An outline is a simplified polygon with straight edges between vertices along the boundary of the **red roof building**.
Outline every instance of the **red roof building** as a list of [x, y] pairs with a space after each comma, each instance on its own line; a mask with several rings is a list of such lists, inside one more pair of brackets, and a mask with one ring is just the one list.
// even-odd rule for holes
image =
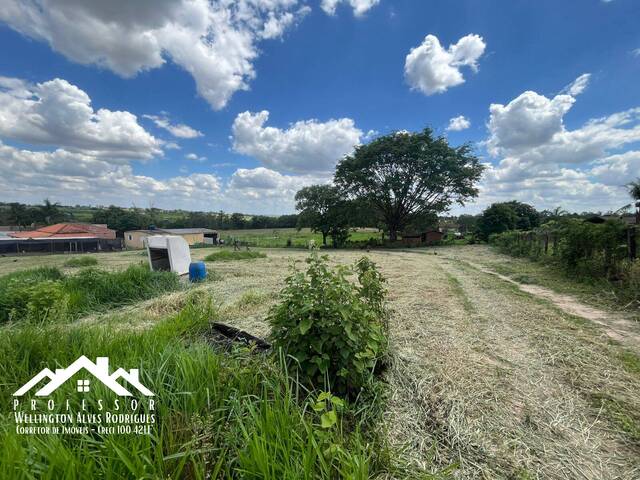
[[106, 228], [106, 225], [101, 225], [78, 223], [60, 223], [40, 228], [32, 231], [10, 232], [9, 236], [14, 238], [35, 239], [43, 239], [48, 238], [53, 239], [76, 238], [89, 238], [112, 239], [116, 239], [116, 231]]

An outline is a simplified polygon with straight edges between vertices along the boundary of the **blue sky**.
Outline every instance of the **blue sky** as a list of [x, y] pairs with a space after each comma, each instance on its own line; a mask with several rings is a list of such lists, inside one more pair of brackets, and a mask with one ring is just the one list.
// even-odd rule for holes
[[640, 3], [634, 0], [529, 1], [449, 0], [214, 0], [82, 2], [78, 0], [5, 0], [0, 7], [0, 164], [3, 171], [0, 187], [1, 201], [39, 202], [44, 198], [71, 204], [111, 204], [278, 214], [294, 211], [292, 197], [301, 186], [330, 180], [334, 163], [357, 144], [393, 130], [418, 130], [428, 125], [455, 144], [471, 141], [488, 167], [479, 198], [465, 209], [474, 213], [490, 203], [516, 198], [546, 209], [560, 205], [570, 210], [614, 210], [629, 202], [622, 186], [640, 174]]

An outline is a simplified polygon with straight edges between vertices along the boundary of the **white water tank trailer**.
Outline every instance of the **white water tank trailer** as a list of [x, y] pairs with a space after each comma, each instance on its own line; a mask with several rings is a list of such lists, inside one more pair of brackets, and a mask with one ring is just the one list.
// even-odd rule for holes
[[182, 236], [157, 236], [150, 236], [145, 239], [148, 255], [150, 267], [152, 271], [161, 270], [168, 270], [176, 273], [181, 276], [188, 273], [191, 261], [189, 245]]

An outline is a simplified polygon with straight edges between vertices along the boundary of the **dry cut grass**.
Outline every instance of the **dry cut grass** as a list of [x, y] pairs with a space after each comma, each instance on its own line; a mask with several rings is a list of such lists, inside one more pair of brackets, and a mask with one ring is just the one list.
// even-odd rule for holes
[[[547, 478], [623, 479], [640, 477], [640, 361], [637, 352], [609, 338], [603, 326], [566, 313], [548, 301], [522, 291], [518, 287], [468, 264], [467, 259], [484, 265], [486, 250], [468, 247], [405, 251], [373, 251], [369, 254], [388, 279], [392, 363], [385, 374], [389, 386], [382, 429], [392, 444], [403, 449], [399, 464], [406, 462], [432, 473], [451, 468], [456, 478]], [[169, 313], [177, 311], [193, 289], [213, 298], [219, 309], [219, 320], [263, 338], [270, 334], [265, 319], [268, 309], [274, 304], [291, 262], [304, 260], [308, 252], [271, 249], [266, 258], [237, 262], [220, 262], [208, 266], [217, 279], [110, 313], [108, 318], [120, 328], [148, 328]], [[329, 253], [333, 263], [353, 263], [363, 252], [340, 251]], [[194, 251], [194, 258], [202, 258], [212, 250]], [[82, 322], [101, 322], [106, 318], [96, 315]], [[499, 265], [500, 258], [490, 257], [492, 265]]]

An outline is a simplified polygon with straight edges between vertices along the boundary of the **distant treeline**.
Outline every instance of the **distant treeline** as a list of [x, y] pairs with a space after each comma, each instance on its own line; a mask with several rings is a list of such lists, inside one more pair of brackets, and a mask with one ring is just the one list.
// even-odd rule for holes
[[195, 212], [179, 210], [166, 210], [155, 208], [125, 208], [114, 206], [105, 207], [65, 206], [45, 200], [42, 205], [28, 205], [17, 203], [0, 203], [0, 225], [18, 226], [24, 228], [34, 225], [48, 225], [63, 222], [83, 222], [107, 224], [109, 228], [122, 232], [127, 230], [148, 229], [151, 225], [160, 228], [187, 228], [198, 227], [222, 230], [239, 229], [288, 228], [297, 227], [298, 214], [277, 216], [251, 215], [239, 213], [228, 214], [224, 212]]

